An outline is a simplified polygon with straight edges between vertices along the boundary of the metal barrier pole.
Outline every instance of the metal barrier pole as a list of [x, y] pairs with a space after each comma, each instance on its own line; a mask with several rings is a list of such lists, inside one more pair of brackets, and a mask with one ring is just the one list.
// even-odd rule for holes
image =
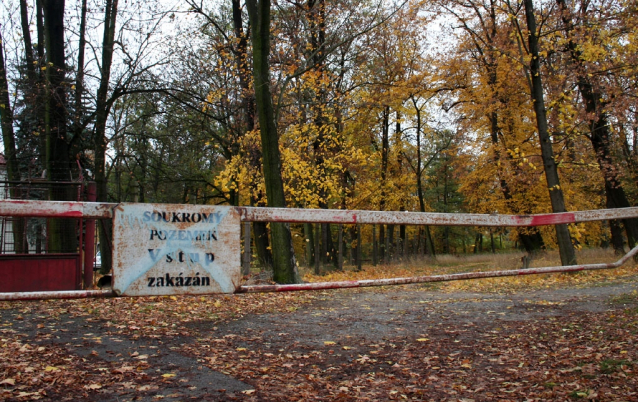
[[[513, 226], [536, 226], [638, 217], [638, 207], [532, 215], [496, 215], [396, 212], [337, 210], [235, 207], [234, 213], [242, 214], [239, 221], [334, 223], [359, 224], [388, 224], [482, 226], [492, 227]], [[638, 254], [638, 245], [619, 260], [613, 263], [550, 267], [438, 275], [405, 278], [281, 285], [240, 286], [234, 289], [236, 293], [273, 292], [363, 287], [434, 282], [510, 276], [617, 268]], [[13, 200], [0, 202], [0, 216], [41, 217], [56, 217], [104, 219], [113, 219], [113, 210], [118, 204], [86, 202], [40, 201], [27, 201]], [[0, 293], [0, 300], [21, 300], [60, 299], [96, 297], [115, 297], [115, 293], [109, 290], [85, 290], [83, 291], [56, 291], [34, 292]], [[320, 258], [317, 247], [315, 258]]]
[[589, 270], [610, 269], [619, 267], [629, 260], [629, 259], [638, 254], [638, 246], [637, 246], [619, 260], [613, 263], [594, 264], [566, 266], [559, 266], [525, 269], [505, 270], [481, 272], [474, 272], [454, 274], [425, 276], [402, 278], [394, 278], [371, 280], [328, 282], [322, 282], [298, 284], [280, 285], [262, 285], [240, 286], [236, 293], [255, 293], [278, 292], [310, 290], [320, 290], [367, 287], [424, 283], [486, 278], [512, 276], [517, 276], [550, 273], [584, 271]]
[[108, 298], [117, 296], [112, 290], [84, 290], [82, 291], [52, 291], [30, 292], [22, 292], [0, 293], [0, 301], [16, 301], [58, 299], [70, 299], [93, 298]]

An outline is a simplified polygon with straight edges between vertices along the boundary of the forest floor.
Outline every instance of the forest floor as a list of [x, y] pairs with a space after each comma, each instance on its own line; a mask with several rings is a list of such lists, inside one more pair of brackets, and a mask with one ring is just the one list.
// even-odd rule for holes
[[[612, 270], [394, 287], [270, 294], [134, 298], [0, 303], [0, 401], [50, 400], [55, 401], [181, 401], [194, 400], [285, 401], [411, 400], [444, 401], [538, 401], [555, 400], [638, 401], [638, 359], [638, 266], [634, 263]], [[307, 275], [305, 280], [317, 280], [422, 274], [423, 263], [403, 266], [368, 267], [361, 273], [333, 273], [319, 277]], [[470, 259], [453, 261], [442, 257], [427, 267], [443, 273], [456, 272], [484, 262]]]

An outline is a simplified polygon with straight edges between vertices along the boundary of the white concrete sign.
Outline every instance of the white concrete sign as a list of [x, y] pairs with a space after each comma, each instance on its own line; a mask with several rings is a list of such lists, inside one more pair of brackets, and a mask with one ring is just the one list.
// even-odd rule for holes
[[240, 247], [240, 216], [235, 208], [226, 206], [210, 206], [159, 204], [130, 204], [122, 203], [115, 208], [113, 222], [113, 290], [120, 295], [127, 296], [232, 293], [239, 287], [241, 278]]

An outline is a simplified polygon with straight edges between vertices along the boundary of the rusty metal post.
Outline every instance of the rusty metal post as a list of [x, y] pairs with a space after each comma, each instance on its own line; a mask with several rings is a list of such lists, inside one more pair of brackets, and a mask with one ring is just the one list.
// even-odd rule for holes
[[[87, 219], [85, 229], [86, 231], [84, 245], [84, 266], [83, 279], [84, 289], [89, 289], [93, 283], [93, 272], [95, 256], [95, 219]], [[87, 185], [87, 201], [91, 202], [95, 202], [97, 198], [97, 188], [95, 182], [89, 182]]]

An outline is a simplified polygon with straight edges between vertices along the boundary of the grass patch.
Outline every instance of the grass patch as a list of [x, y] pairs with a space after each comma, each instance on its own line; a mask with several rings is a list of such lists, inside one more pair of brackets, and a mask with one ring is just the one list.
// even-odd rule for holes
[[606, 359], [600, 362], [600, 369], [601, 373], [606, 374], [611, 374], [620, 370], [622, 370], [622, 366], [630, 366], [633, 364], [626, 360]]
[[630, 293], [621, 294], [610, 298], [610, 302], [614, 304], [632, 304], [636, 302], [638, 298], [638, 291], [634, 291]]

